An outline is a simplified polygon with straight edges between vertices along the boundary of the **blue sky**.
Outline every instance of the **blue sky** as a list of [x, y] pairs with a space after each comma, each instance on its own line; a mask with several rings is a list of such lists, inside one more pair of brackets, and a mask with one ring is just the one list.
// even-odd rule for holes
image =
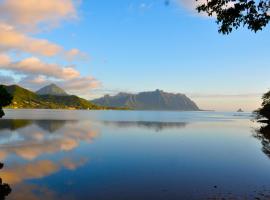
[[[108, 93], [113, 94], [120, 91], [133, 92], [161, 89], [170, 92], [176, 92], [185, 93], [192, 98], [205, 109], [232, 110], [241, 107], [247, 110], [252, 110], [260, 105], [260, 95], [269, 89], [270, 81], [269, 77], [270, 71], [268, 51], [270, 41], [268, 28], [261, 32], [255, 34], [245, 29], [240, 29], [227, 36], [222, 35], [217, 32], [218, 28], [213, 19], [196, 14], [189, 6], [185, 5], [186, 1], [181, 4], [181, 0], [172, 2], [169, 6], [165, 6], [163, 0], [120, 0], [116, 1], [86, 0], [76, 7], [77, 11], [76, 19], [64, 20], [56, 27], [47, 31], [42, 31], [33, 34], [37, 38], [44, 38], [49, 41], [60, 45], [66, 49], [76, 48], [88, 55], [86, 59], [79, 59], [75, 61], [65, 60], [58, 57], [42, 57], [42, 61], [53, 62], [63, 65], [75, 65], [81, 76], [92, 76], [101, 84], [94, 89], [84, 91], [83, 96], [93, 98]], [[7, 74], [6, 70], [2, 70], [2, 74]], [[22, 58], [26, 57], [23, 53]]]

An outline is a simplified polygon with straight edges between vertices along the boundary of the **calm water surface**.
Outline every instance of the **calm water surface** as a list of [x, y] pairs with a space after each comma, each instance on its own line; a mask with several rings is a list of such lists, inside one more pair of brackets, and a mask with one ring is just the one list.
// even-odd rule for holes
[[67, 111], [45, 110], [7, 110], [5, 118], [0, 121], [0, 158], [5, 165], [0, 174], [1, 179], [12, 187], [12, 192], [6, 199], [45, 199], [83, 199], [106, 200], [142, 200], [216, 199], [270, 199], [270, 151], [269, 138], [256, 132], [259, 125], [251, 121], [251, 113], [188, 112], [98, 111]]

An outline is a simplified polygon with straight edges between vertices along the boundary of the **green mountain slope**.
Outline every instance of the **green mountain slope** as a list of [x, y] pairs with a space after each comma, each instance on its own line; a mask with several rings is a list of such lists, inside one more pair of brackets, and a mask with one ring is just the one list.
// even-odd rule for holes
[[49, 85], [48, 85], [40, 89], [36, 92], [36, 94], [41, 95], [48, 95], [63, 96], [68, 96], [68, 95], [63, 89], [59, 87], [55, 84], [51, 84]]
[[157, 91], [143, 92], [137, 94], [121, 93], [114, 96], [105, 95], [104, 97], [97, 99], [93, 100], [92, 102], [98, 105], [105, 106], [120, 107], [128, 107], [132, 109], [139, 110], [167, 110], [190, 111], [200, 111], [199, 107], [190, 99], [186, 95], [182, 94], [177, 94], [169, 93], [159, 90], [155, 90]]
[[31, 91], [21, 87], [17, 85], [13, 85], [9, 86], [4, 86], [9, 93], [13, 96], [13, 99], [12, 104], [7, 107], [8, 108], [26, 108], [47, 109], [105, 109], [105, 107], [99, 106], [96, 105], [86, 100], [79, 97], [73, 95], [69, 96], [65, 96], [43, 95], [39, 95]]

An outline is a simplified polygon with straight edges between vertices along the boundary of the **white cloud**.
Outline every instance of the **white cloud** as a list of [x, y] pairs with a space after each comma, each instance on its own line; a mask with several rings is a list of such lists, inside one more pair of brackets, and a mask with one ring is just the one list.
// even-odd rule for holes
[[[81, 76], [80, 72], [72, 67], [64, 67], [58, 64], [50, 63], [46, 63], [35, 57], [27, 58], [17, 62], [13, 62], [10, 57], [4, 54], [0, 54], [0, 69], [10, 72], [14, 74], [18, 74], [22, 76], [18, 82], [22, 86], [32, 90], [35, 90], [41, 87], [51, 83], [55, 83], [66, 90], [73, 95], [73, 93], [86, 96], [92, 88], [93, 89], [98, 87], [102, 84], [92, 76]], [[11, 77], [4, 77], [0, 75], [0, 84], [14, 84], [14, 79], [11, 79]]]
[[10, 57], [6, 54], [0, 54], [0, 66], [4, 66], [9, 64], [10, 62]]
[[73, 93], [73, 92], [84, 96], [89, 93], [89, 91], [95, 88], [97, 88], [101, 86], [101, 83], [97, 80], [94, 78], [90, 76], [86, 76], [88, 77], [80, 77], [76, 78], [61, 82], [58, 83], [61, 87], [70, 92]]
[[33, 91], [35, 91], [40, 88], [46, 85], [53, 83], [57, 84], [59, 86], [64, 89], [70, 94], [75, 94], [83, 96], [88, 98], [89, 96], [90, 91], [101, 86], [101, 83], [93, 77], [89, 76], [84, 77], [80, 77], [67, 80], [53, 80], [49, 78], [45, 77], [41, 75], [27, 75], [20, 80], [19, 85], [20, 85], [29, 89]]
[[49, 26], [49, 27], [58, 25], [62, 21], [76, 18], [77, 16], [76, 1], [72, 0], [41, 0], [43, 1], [37, 0], [2, 0], [0, 6], [0, 15], [1, 21], [24, 30], [29, 30], [33, 29], [40, 28], [44, 29], [44, 27]]
[[74, 48], [70, 50], [65, 52], [64, 57], [65, 55], [65, 57], [68, 61], [72, 61], [77, 59], [82, 60], [86, 60], [88, 59], [88, 55], [87, 54], [80, 51], [79, 49]]
[[29, 53], [35, 55], [39, 55], [49, 57], [56, 56], [60, 56], [70, 61], [77, 59], [84, 59], [88, 56], [86, 54], [82, 52], [78, 49], [74, 48], [70, 50], [66, 50], [61, 46], [44, 39], [35, 38], [15, 29], [15, 28], [9, 25], [2, 23], [0, 23], [0, 51], [9, 52], [9, 51], [22, 52]]
[[58, 54], [64, 49], [60, 46], [52, 43], [47, 40], [43, 39], [38, 39], [30, 37], [21, 32], [17, 31], [12, 27], [5, 24], [0, 24], [0, 50], [3, 51], [18, 51], [45, 56], [54, 56]]
[[[207, 13], [203, 12], [199, 13], [197, 13], [199, 12], [195, 9], [199, 6], [203, 4], [207, 3], [207, 0], [197, 0], [199, 1], [193, 0], [176, 0], [176, 2], [180, 5], [193, 12], [197, 14], [198, 16], [209, 17]], [[235, 3], [233, 2], [229, 2], [225, 4], [224, 8], [226, 8], [233, 7]], [[212, 16], [216, 16], [214, 13]]]
[[209, 17], [207, 13], [203, 12], [199, 13], [198, 12], [196, 8], [204, 3], [208, 2], [206, 1], [208, 0], [197, 0], [199, 1], [193, 0], [176, 0], [176, 3], [183, 7], [189, 11], [196, 16], [203, 17]]
[[50, 81], [43, 75], [27, 75], [23, 77], [22, 77], [18, 83], [20, 85], [24, 87], [33, 91], [35, 91], [44, 85], [46, 85], [50, 84]]
[[197, 0], [199, 1], [193, 0], [177, 0], [178, 4], [179, 3], [185, 7], [191, 10], [194, 10], [195, 12], [196, 7], [200, 5], [201, 5], [201, 4], [206, 2], [206, 0]]
[[11, 71], [22, 74], [29, 74], [44, 75], [48, 77], [52, 77], [66, 80], [76, 78], [80, 76], [80, 74], [78, 71], [71, 67], [63, 67], [57, 64], [51, 64], [42, 62], [41, 60], [35, 57], [31, 57], [25, 59], [18, 62], [14, 62], [7, 65], [0, 65], [0, 69], [3, 69]]
[[[39, 75], [37, 76], [31, 77], [29, 76], [27, 77], [28, 79], [28, 82], [32, 84], [43, 84], [47, 82], [48, 81], [44, 75]], [[27, 79], [23, 79], [26, 81]]]

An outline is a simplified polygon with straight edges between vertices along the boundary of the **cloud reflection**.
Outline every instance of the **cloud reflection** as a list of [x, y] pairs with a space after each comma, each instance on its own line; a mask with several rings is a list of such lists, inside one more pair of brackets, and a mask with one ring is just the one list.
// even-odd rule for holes
[[80, 166], [82, 166], [88, 160], [81, 158], [79, 160], [73, 159], [65, 158], [59, 161], [43, 160], [42, 160], [34, 162], [30, 162], [25, 164], [17, 164], [17, 163], [10, 165], [6, 170], [5, 169], [1, 175], [1, 176], [5, 181], [12, 185], [20, 183], [26, 180], [37, 179], [39, 179], [50, 175], [54, 173], [55, 173], [61, 169], [64, 169], [73, 170]]
[[[93, 129], [89, 123], [82, 124], [78, 122], [74, 121], [40, 120], [0, 120], [0, 124], [5, 124], [5, 126], [1, 126], [0, 133], [0, 141], [1, 145], [0, 150], [0, 158], [4, 158], [11, 154], [14, 154], [24, 159], [29, 160], [33, 160], [40, 156], [44, 154], [51, 154], [63, 151], [70, 151], [74, 149], [79, 146], [80, 142], [85, 141], [90, 142], [98, 135], [98, 131]], [[7, 128], [11, 132], [5, 131]]]
[[69, 196], [64, 196], [68, 194], [58, 194], [54, 192], [54, 188], [48, 188], [46, 185], [32, 184], [29, 181], [41, 179], [60, 172], [63, 170], [75, 170], [79, 167], [85, 165], [88, 159], [80, 155], [75, 157], [71, 152], [80, 145], [81, 142], [85, 142], [90, 143], [98, 134], [98, 132], [89, 121], [80, 121], [42, 120], [0, 120], [0, 159], [6, 162], [6, 168], [1, 172], [1, 177], [4, 181], [9, 183], [15, 191], [9, 196], [9, 199], [26, 199], [30, 200], [41, 199], [73, 199]]
[[57, 200], [61, 199], [70, 200], [77, 199], [68, 194], [59, 194], [54, 191], [51, 189], [45, 186], [41, 186], [27, 183], [23, 184], [19, 184], [14, 187], [14, 189], [16, 192], [11, 193], [11, 195], [7, 198], [10, 200], [26, 200], [24, 199], [31, 200]]

